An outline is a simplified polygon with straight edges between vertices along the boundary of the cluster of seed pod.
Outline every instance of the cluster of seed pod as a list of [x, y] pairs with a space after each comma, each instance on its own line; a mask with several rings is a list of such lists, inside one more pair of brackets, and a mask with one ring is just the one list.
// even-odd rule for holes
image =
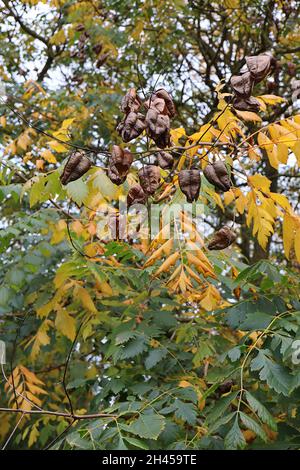
[[[77, 24], [76, 31], [81, 33], [78, 40], [76, 49], [71, 53], [71, 57], [77, 57], [82, 64], [86, 58], [86, 53], [88, 46], [88, 42], [90, 35], [88, 31], [86, 31], [84, 24]], [[102, 54], [103, 46], [100, 42], [99, 44], [94, 45], [92, 49], [94, 54], [96, 55], [96, 67], [101, 67], [106, 61], [109, 56], [108, 52]]]
[[230, 80], [230, 84], [234, 92], [233, 105], [235, 109], [242, 111], [258, 111], [260, 105], [258, 100], [252, 96], [251, 96], [254, 85], [264, 80], [274, 68], [276, 64], [276, 61], [270, 52], [266, 52], [255, 56], [246, 56], [246, 65], [241, 70], [240, 75], [233, 75]]
[[[143, 130], [154, 140], [157, 146], [165, 148], [170, 142], [170, 123], [169, 118], [175, 116], [175, 107], [169, 94], [164, 89], [159, 89], [143, 104], [147, 111], [145, 116], [140, 113], [142, 103], [135, 90], [131, 88], [122, 100], [121, 109], [126, 117], [118, 127], [123, 140], [127, 142], [140, 135]], [[144, 165], [138, 172], [139, 183], [131, 187], [127, 196], [127, 202], [128, 208], [134, 204], [145, 204], [150, 196], [154, 195], [160, 185], [160, 169], [171, 169], [175, 161], [171, 153], [162, 150], [156, 152], [156, 164]], [[119, 185], [124, 183], [130, 170], [133, 160], [133, 154], [127, 149], [114, 144], [108, 164], [107, 175], [114, 184]], [[69, 157], [60, 178], [63, 186], [83, 176], [91, 168], [91, 162], [84, 152], [76, 151]], [[192, 202], [198, 199], [201, 185], [201, 175], [199, 169], [179, 170], [178, 177], [179, 187], [186, 197], [188, 202]], [[228, 191], [232, 184], [225, 163], [221, 160], [206, 166], [203, 172], [208, 181], [221, 191]], [[223, 227], [214, 236], [208, 246], [210, 250], [222, 249], [230, 245], [235, 239], [235, 234], [227, 227]], [[118, 218], [118, 213], [113, 216]]]
[[153, 139], [157, 146], [162, 149], [166, 147], [170, 144], [170, 118], [174, 117], [176, 113], [174, 104], [172, 98], [165, 89], [159, 89], [150, 95], [149, 99], [143, 102], [137, 93], [135, 88], [131, 88], [124, 97], [121, 104], [121, 110], [125, 115], [124, 119], [118, 124], [117, 129], [124, 142], [128, 142], [138, 137], [144, 130], [150, 138]]
[[[186, 196], [188, 202], [192, 202], [198, 199], [199, 194], [201, 185], [201, 177], [199, 169], [191, 169], [189, 170], [181, 170], [178, 175], [179, 185], [181, 190]], [[221, 191], [227, 191], [231, 188], [231, 183], [225, 163], [222, 161], [217, 161], [217, 162], [208, 164], [205, 168], [203, 173], [208, 181], [215, 186], [215, 188]]]

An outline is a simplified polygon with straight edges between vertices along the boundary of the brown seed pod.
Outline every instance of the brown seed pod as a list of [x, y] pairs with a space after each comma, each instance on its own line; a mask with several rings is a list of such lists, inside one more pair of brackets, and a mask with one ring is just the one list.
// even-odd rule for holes
[[236, 96], [233, 101], [233, 106], [236, 110], [243, 111], [251, 111], [256, 112], [260, 109], [260, 105], [259, 101], [255, 98], [251, 96], [248, 98], [243, 98]]
[[133, 112], [137, 113], [139, 110], [142, 102], [137, 93], [135, 88], [131, 88], [126, 94], [123, 98], [121, 104], [121, 111], [126, 114], [127, 114], [133, 111]]
[[230, 84], [232, 88], [236, 94], [243, 98], [249, 98], [251, 94], [253, 86], [253, 80], [249, 71], [240, 75], [236, 75], [231, 77], [230, 82]]
[[140, 184], [143, 190], [146, 194], [147, 195], [153, 195], [158, 187], [159, 187], [160, 179], [160, 171], [159, 167], [152, 165], [147, 165], [140, 169], [138, 173]]
[[110, 160], [107, 174], [110, 179], [114, 184], [119, 185], [125, 181], [131, 165], [133, 161], [133, 156], [131, 152], [127, 149], [123, 150], [120, 146], [114, 145], [112, 149], [112, 152]]
[[101, 53], [103, 46], [101, 43], [99, 43], [93, 46], [93, 52], [97, 55], [99, 55]]
[[104, 64], [109, 56], [109, 55], [108, 51], [107, 53], [104, 53], [100, 55], [96, 63], [96, 67], [99, 68]]
[[158, 98], [162, 98], [165, 102], [169, 116], [172, 118], [176, 115], [176, 111], [174, 103], [171, 97], [165, 89], [161, 88], [156, 91], [156, 93], [155, 93]]
[[157, 158], [157, 162], [159, 166], [163, 169], [168, 169], [172, 168], [174, 163], [174, 159], [172, 155], [170, 153], [163, 151], [156, 153]]
[[166, 130], [164, 133], [157, 136], [151, 135], [153, 136], [151, 136], [158, 148], [164, 149], [165, 148], [169, 146], [170, 146], [170, 133], [168, 129], [166, 129]]
[[263, 53], [265, 54], [260, 54], [256, 56], [250, 56], [246, 57], [246, 63], [252, 77], [255, 81], [257, 83], [264, 79], [269, 73], [271, 69], [271, 67], [275, 65], [276, 61], [270, 53]]
[[208, 247], [209, 250], [221, 250], [226, 248], [232, 244], [235, 240], [236, 238], [236, 234], [229, 229], [229, 227], [225, 226], [215, 233], [211, 241], [209, 242]]
[[170, 142], [170, 120], [168, 115], [160, 114], [156, 109], [150, 108], [147, 113], [145, 123], [146, 121], [148, 135], [151, 137], [159, 148], [164, 148], [168, 146]]
[[218, 161], [212, 164], [208, 164], [205, 168], [203, 172], [207, 180], [217, 188], [223, 191], [228, 191], [231, 186], [231, 182], [227, 170], [226, 166], [223, 161]]
[[154, 94], [144, 103], [146, 108], [156, 110], [158, 113], [163, 114], [167, 114], [167, 107], [165, 101], [161, 98], [159, 98]]
[[63, 172], [60, 177], [61, 183], [65, 185], [80, 178], [82, 176], [89, 170], [92, 164], [88, 157], [81, 151], [77, 151], [71, 154], [65, 165]]
[[76, 31], [80, 32], [85, 30], [85, 26], [82, 24], [78, 24], [75, 29]]
[[142, 187], [138, 184], [137, 184], [130, 188], [130, 189], [127, 195], [127, 206], [129, 207], [133, 205], [134, 204], [145, 204], [147, 200], [147, 196], [144, 191]]
[[145, 118], [141, 113], [130, 112], [122, 122], [121, 121], [117, 127], [117, 130], [122, 138], [124, 142], [128, 142], [134, 139], [140, 135], [144, 131], [146, 127]]
[[170, 120], [168, 116], [166, 115], [161, 114], [158, 110], [151, 108], [150, 108], [147, 113], [146, 118], [146, 123], [151, 134], [152, 135], [157, 136], [163, 134], [166, 130], [170, 130]]
[[186, 196], [188, 202], [192, 202], [198, 199], [201, 184], [200, 171], [196, 169], [189, 170], [181, 170], [178, 175], [179, 185], [180, 189]]

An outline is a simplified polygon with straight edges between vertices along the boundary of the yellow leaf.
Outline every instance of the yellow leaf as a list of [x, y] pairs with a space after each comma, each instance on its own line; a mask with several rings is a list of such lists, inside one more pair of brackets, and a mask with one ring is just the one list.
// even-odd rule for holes
[[67, 151], [68, 149], [68, 147], [64, 146], [64, 145], [57, 141], [53, 140], [54, 141], [49, 141], [48, 144], [52, 149], [59, 153], [62, 153]]
[[163, 272], [167, 272], [170, 266], [174, 264], [178, 259], [180, 255], [180, 253], [178, 252], [176, 252], [171, 255], [164, 261], [160, 267], [156, 272], [155, 275], [157, 275]]
[[287, 258], [289, 258], [290, 252], [294, 239], [295, 226], [296, 224], [295, 218], [288, 213], [285, 213], [283, 221], [283, 241], [285, 254]]
[[6, 118], [5, 116], [1, 116], [0, 119], [0, 124], [4, 129], [6, 126]]
[[297, 230], [295, 235], [294, 246], [296, 257], [298, 262], [300, 263], [300, 226]]
[[262, 121], [261, 117], [257, 114], [253, 112], [247, 111], [242, 111], [236, 110], [238, 117], [245, 121], [257, 122], [261, 122]]
[[30, 447], [36, 442], [39, 435], [39, 431], [35, 425], [32, 428], [32, 429], [29, 436], [28, 445]]
[[50, 338], [48, 334], [49, 329], [52, 324], [52, 322], [48, 320], [45, 320], [41, 325], [38, 330], [34, 338], [33, 345], [31, 351], [30, 356], [34, 361], [40, 352], [41, 347], [46, 345], [50, 343]]
[[261, 99], [266, 103], [272, 105], [283, 102], [287, 101], [283, 98], [282, 97], [270, 94], [265, 94], [267, 95], [261, 95], [255, 98], [259, 98]]
[[259, 131], [258, 136], [258, 143], [267, 153], [270, 163], [271, 166], [277, 169], [278, 169], [279, 163], [277, 153], [277, 148], [275, 144], [266, 136], [267, 135]]
[[251, 160], [259, 161], [261, 157], [260, 156], [258, 152], [252, 147], [250, 147], [248, 151], [248, 155]]
[[25, 131], [25, 132], [20, 135], [17, 140], [17, 146], [21, 148], [23, 150], [27, 150], [28, 147], [31, 141], [31, 139], [28, 132]]
[[280, 162], [284, 164], [286, 164], [288, 159], [288, 148], [286, 144], [282, 143], [278, 143], [277, 146], [277, 157]]
[[255, 187], [255, 188], [263, 191], [267, 193], [269, 192], [270, 188], [271, 182], [268, 178], [264, 176], [259, 174], [256, 174], [252, 176], [247, 177], [251, 185]]
[[181, 380], [178, 385], [179, 385], [179, 387], [183, 388], [192, 387], [192, 384], [189, 382], [185, 380]]
[[293, 148], [293, 152], [297, 160], [298, 166], [300, 166], [300, 142], [299, 142], [295, 143], [295, 144]]
[[88, 291], [88, 290], [83, 287], [77, 285], [74, 291], [74, 297], [79, 299], [85, 309], [93, 313], [97, 313], [97, 310], [93, 301]]
[[76, 332], [76, 322], [74, 318], [63, 308], [58, 308], [57, 313], [55, 321], [55, 325], [58, 330], [59, 331], [65, 336], [69, 338], [72, 342], [75, 338]]
[[230, 204], [235, 198], [234, 192], [230, 190], [224, 193], [224, 201], [226, 206]]
[[170, 132], [172, 141], [176, 147], [177, 146], [179, 145], [179, 139], [184, 136], [185, 136], [185, 129], [182, 127], [174, 129], [173, 130], [172, 128]]
[[48, 148], [41, 153], [41, 157], [49, 163], [55, 163], [57, 162], [56, 158]]
[[65, 30], [61, 29], [51, 37], [50, 42], [51, 44], [58, 45], [64, 43], [66, 40]]
[[74, 120], [74, 118], [67, 118], [69, 119], [65, 119], [62, 124], [61, 129], [68, 129], [73, 122]]

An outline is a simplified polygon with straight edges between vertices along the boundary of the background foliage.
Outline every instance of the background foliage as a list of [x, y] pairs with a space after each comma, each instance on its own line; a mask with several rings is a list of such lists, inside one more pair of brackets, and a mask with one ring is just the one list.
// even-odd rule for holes
[[[0, 435], [5, 448], [122, 449], [221, 449], [266, 448], [299, 449], [299, 367], [292, 358], [294, 340], [300, 339], [299, 292], [300, 236], [299, 200], [300, 118], [297, 96], [300, 59], [299, 2], [264, 0], [189, 1], [149, 0], [139, 1], [1, 0], [0, 55], [1, 94], [0, 113], [0, 191], [1, 207], [0, 338], [7, 343], [7, 364], [3, 367], [0, 389]], [[172, 93], [177, 110], [172, 133], [174, 145], [194, 148], [179, 151], [178, 166], [193, 160], [203, 167], [206, 159], [221, 155], [232, 169], [233, 189], [220, 196], [203, 177], [200, 198], [205, 207], [205, 221], [183, 227], [197, 242], [225, 224], [233, 224], [239, 238], [233, 248], [206, 256], [213, 273], [210, 277], [186, 260], [185, 246], [180, 246], [181, 258], [173, 268], [170, 258], [177, 245], [162, 251], [159, 237], [150, 244], [138, 240], [101, 242], [102, 233], [97, 228], [97, 212], [107, 212], [135, 181], [140, 157], [148, 148], [145, 137], [128, 144], [136, 159], [132, 173], [121, 187], [114, 186], [104, 174], [112, 144], [122, 144], [115, 127], [120, 120], [119, 101], [130, 86], [146, 94], [160, 84]], [[236, 112], [226, 104], [229, 77], [241, 69], [245, 57], [269, 50], [276, 56], [277, 64], [274, 75], [254, 88], [262, 106], [258, 113]], [[85, 149], [95, 164], [86, 176], [62, 188], [59, 179], [63, 163], [73, 147]], [[174, 174], [163, 173], [162, 204], [184, 201]], [[210, 128], [201, 142], [197, 141], [210, 122]], [[182, 270], [171, 278], [177, 265]]]

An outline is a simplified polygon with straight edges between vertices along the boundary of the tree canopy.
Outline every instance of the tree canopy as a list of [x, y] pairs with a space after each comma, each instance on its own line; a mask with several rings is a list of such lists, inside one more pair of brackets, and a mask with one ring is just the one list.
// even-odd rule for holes
[[1, 373], [0, 396], [0, 446], [7, 449], [299, 449], [300, 353], [300, 191], [300, 79], [300, 55], [299, 2], [291, 0], [174, 0], [85, 0], [0, 0], [0, 50], [0, 351]]

